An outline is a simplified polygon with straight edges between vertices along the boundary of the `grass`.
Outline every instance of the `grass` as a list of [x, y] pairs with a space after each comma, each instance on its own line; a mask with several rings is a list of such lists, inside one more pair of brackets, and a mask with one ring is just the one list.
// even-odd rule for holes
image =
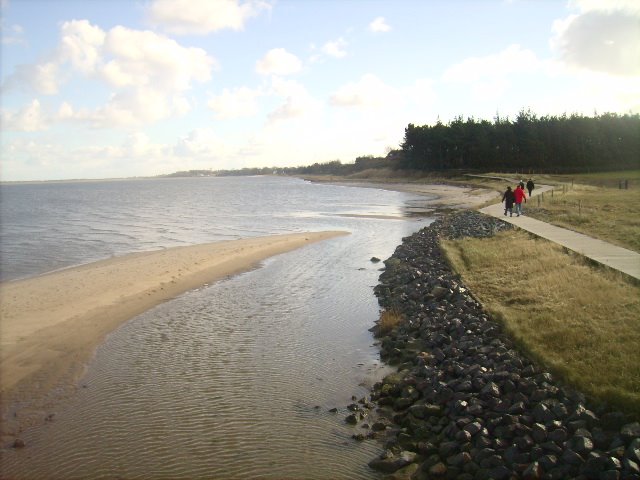
[[392, 331], [402, 320], [402, 316], [395, 308], [390, 310], [384, 310], [381, 312], [376, 331], [376, 336], [381, 337], [386, 335]]
[[557, 188], [553, 196], [548, 191], [540, 201], [535, 197], [526, 204], [526, 213], [534, 218], [601, 239], [636, 252], [640, 252], [640, 187], [624, 189], [575, 184], [573, 188], [566, 187], [566, 194], [562, 188]]
[[489, 239], [465, 239], [443, 242], [443, 247], [451, 264], [493, 317], [503, 323], [506, 331], [523, 351], [548, 368], [563, 380], [573, 385], [595, 400], [609, 404], [626, 412], [636, 418], [640, 418], [640, 286], [616, 272], [588, 265], [580, 256], [566, 253], [560, 246], [518, 230], [500, 233]]
[[[480, 177], [470, 177], [469, 181], [476, 185], [503, 192], [507, 185], [512, 184], [504, 179], [527, 179], [532, 177], [537, 184], [551, 185], [556, 188], [552, 195], [549, 191], [540, 197], [536, 196], [525, 205], [527, 215], [546, 222], [600, 239], [636, 252], [640, 252], [640, 169], [632, 171], [589, 173], [566, 175], [535, 175], [507, 173], [490, 173]], [[627, 189], [620, 188], [626, 184]]]

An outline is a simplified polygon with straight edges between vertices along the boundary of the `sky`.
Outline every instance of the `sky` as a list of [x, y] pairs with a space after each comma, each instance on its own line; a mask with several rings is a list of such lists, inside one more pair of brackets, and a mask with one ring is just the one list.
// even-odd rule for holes
[[640, 0], [45, 0], [1, 0], [0, 181], [114, 178], [161, 175], [183, 170], [299, 166], [338, 160], [348, 164], [360, 156], [382, 156], [401, 145], [406, 125], [445, 124], [459, 116], [492, 121], [497, 117], [514, 119], [522, 109], [538, 115], [640, 113]]

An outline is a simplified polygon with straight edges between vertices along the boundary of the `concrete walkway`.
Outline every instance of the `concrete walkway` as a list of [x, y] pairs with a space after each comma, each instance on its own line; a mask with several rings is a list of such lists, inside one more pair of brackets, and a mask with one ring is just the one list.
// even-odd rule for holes
[[[480, 212], [502, 219], [536, 235], [554, 242], [595, 261], [622, 272], [640, 280], [640, 254], [582, 234], [546, 223], [526, 216], [527, 204], [523, 204], [524, 214], [519, 217], [504, 216], [504, 203], [499, 203], [480, 209]], [[540, 185], [533, 190], [533, 197], [541, 193], [551, 190], [553, 187]]]

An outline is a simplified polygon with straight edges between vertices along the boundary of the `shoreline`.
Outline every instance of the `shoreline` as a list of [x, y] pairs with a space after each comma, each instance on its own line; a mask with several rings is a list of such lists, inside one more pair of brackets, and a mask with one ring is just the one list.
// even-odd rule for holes
[[396, 182], [392, 179], [385, 181], [361, 179], [353, 180], [342, 177], [330, 176], [304, 176], [298, 178], [314, 183], [361, 188], [372, 188], [414, 194], [422, 196], [436, 197], [425, 202], [426, 206], [436, 210], [443, 209], [477, 209], [491, 201], [498, 201], [501, 194], [494, 190], [487, 188], [468, 187], [438, 183], [414, 183], [400, 180]]
[[384, 453], [368, 462], [371, 468], [396, 478], [638, 478], [640, 455], [640, 424], [627, 414], [591, 399], [553, 375], [545, 366], [531, 358], [506, 334], [502, 325], [493, 319], [451, 268], [440, 247], [440, 238], [486, 237], [515, 227], [500, 219], [468, 211], [452, 214], [405, 238], [391, 257], [384, 261], [385, 267], [374, 290], [380, 306], [386, 310], [394, 310], [401, 318], [393, 328], [383, 329], [379, 322], [373, 330], [379, 342], [382, 362], [396, 367], [396, 371], [374, 386], [371, 392], [371, 404], [353, 405], [345, 421], [357, 429], [365, 422], [371, 425], [372, 435], [357, 440], [376, 438], [384, 442]]
[[278, 235], [212, 243], [130, 254], [68, 268], [26, 279], [0, 283], [0, 391], [3, 440], [17, 435], [23, 428], [45, 420], [48, 414], [47, 408], [73, 390], [75, 384], [97, 347], [110, 332], [137, 315], [186, 292], [235, 274], [250, 270], [266, 258], [291, 251], [312, 243], [349, 234], [347, 232], [328, 231]]

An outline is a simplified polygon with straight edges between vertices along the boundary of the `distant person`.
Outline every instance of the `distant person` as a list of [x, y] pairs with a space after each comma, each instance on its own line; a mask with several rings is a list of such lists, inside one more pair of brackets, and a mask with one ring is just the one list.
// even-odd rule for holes
[[529, 193], [529, 197], [531, 197], [533, 189], [534, 189], [534, 183], [531, 178], [529, 178], [526, 184], [526, 187]]
[[524, 190], [525, 186], [525, 184], [523, 180], [521, 179], [519, 183], [520, 188]]
[[526, 194], [524, 188], [519, 184], [516, 188], [514, 192], [515, 200], [515, 208], [517, 216], [519, 217], [522, 212], [522, 203], [524, 199], [525, 204], [527, 200], [526, 198]]
[[505, 217], [507, 214], [508, 211], [511, 217], [512, 215], [513, 217], [513, 205], [515, 200], [515, 196], [510, 186], [509, 185], [503, 195], [502, 200], [505, 204], [505, 208], [504, 213]]

